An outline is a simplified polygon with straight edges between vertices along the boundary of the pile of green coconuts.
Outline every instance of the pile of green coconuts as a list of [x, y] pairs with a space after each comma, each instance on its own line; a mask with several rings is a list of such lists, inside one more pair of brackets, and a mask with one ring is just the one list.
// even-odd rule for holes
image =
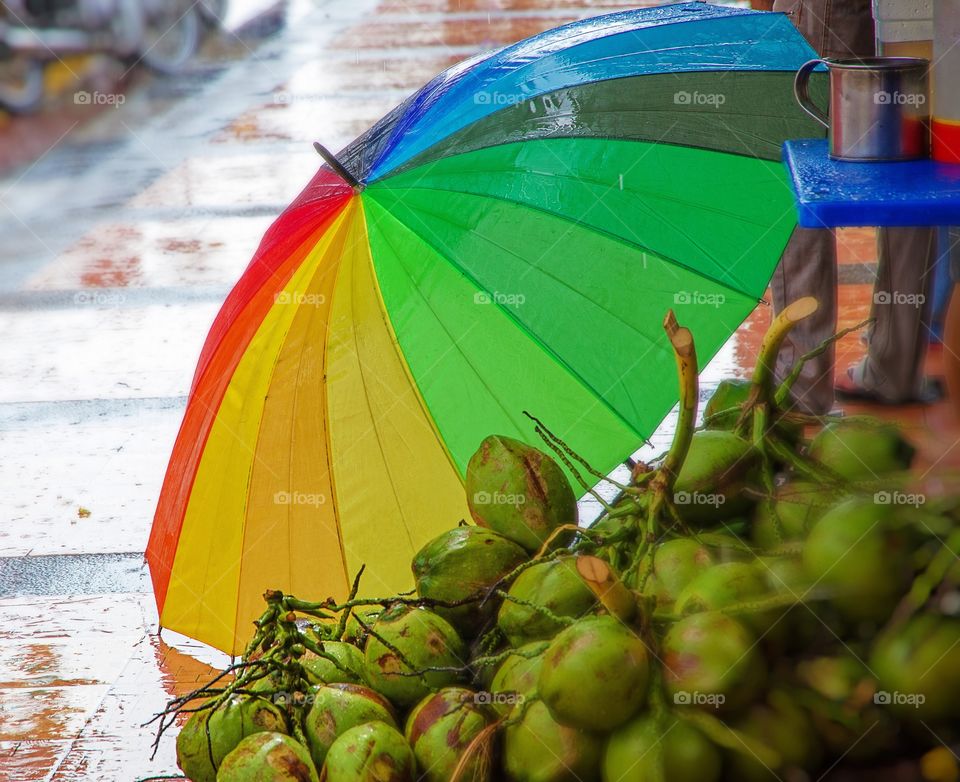
[[[171, 702], [159, 719], [160, 732], [186, 719], [176, 741], [179, 766], [192, 782], [501, 782], [744, 782], [884, 778], [885, 769], [909, 767], [902, 779], [957, 780], [957, 765], [949, 748], [960, 738], [960, 500], [909, 493], [913, 448], [896, 427], [869, 418], [814, 418], [787, 410], [791, 379], [776, 387], [770, 369], [786, 333], [817, 306], [804, 299], [781, 313], [766, 335], [752, 380], [724, 381], [708, 401], [698, 430], [697, 360], [691, 335], [669, 315], [664, 325], [675, 352], [681, 391], [679, 418], [671, 449], [653, 464], [636, 464], [611, 501], [592, 489], [602, 476], [533, 417], [544, 451], [501, 435], [486, 438], [468, 464], [466, 490], [473, 523], [462, 523], [426, 544], [411, 562], [416, 591], [383, 599], [359, 598], [361, 572], [347, 601], [308, 602], [271, 590], [244, 658], [203, 688]], [[570, 475], [603, 505], [603, 514], [591, 527], [581, 527]]]

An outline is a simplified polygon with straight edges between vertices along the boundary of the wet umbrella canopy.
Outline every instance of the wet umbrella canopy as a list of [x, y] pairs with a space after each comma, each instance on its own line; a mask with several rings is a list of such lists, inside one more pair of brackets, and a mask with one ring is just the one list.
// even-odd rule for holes
[[429, 83], [326, 165], [267, 233], [255, 257], [225, 302], [206, 340], [162, 491], [147, 553], [163, 625], [235, 653], [244, 645], [267, 586], [312, 597], [343, 596], [360, 565], [366, 562], [365, 591], [382, 595], [411, 587], [410, 558], [424, 542], [468, 515], [462, 491], [465, 465], [482, 438], [493, 432], [534, 442], [524, 409], [536, 413], [599, 469], [611, 469], [649, 435], [676, 400], [673, 354], [659, 326], [666, 309], [675, 308], [705, 357], [711, 356], [757, 304], [796, 221], [780, 152], [783, 140], [821, 134], [792, 101], [792, 73], [815, 54], [783, 16], [688, 3], [607, 15], [573, 23], [454, 67]]

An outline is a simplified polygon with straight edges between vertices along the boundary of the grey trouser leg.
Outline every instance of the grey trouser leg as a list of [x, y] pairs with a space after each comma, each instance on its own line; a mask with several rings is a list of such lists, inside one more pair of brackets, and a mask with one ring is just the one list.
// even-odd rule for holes
[[875, 51], [875, 33], [872, 12], [872, 0], [775, 0], [773, 10], [787, 13], [794, 24], [821, 57], [847, 58], [872, 56]]
[[[815, 313], [795, 326], [786, 339], [779, 353], [776, 372], [778, 382], [783, 380], [800, 356], [818, 346], [835, 333], [837, 317], [837, 276], [836, 245], [833, 231], [821, 229], [806, 229], [798, 226], [788, 242], [771, 282], [774, 307], [777, 312], [796, 300], [806, 296], [814, 296], [820, 305]], [[817, 414], [829, 412], [834, 402], [834, 371], [835, 351], [832, 344], [825, 353], [807, 362], [801, 375], [793, 387], [793, 397], [796, 407], [802, 411]]]
[[[771, 284], [776, 312], [803, 296], [814, 296], [821, 303], [817, 312], [794, 328], [781, 350], [776, 373], [781, 380], [800, 356], [816, 347], [835, 333], [837, 316], [837, 288], [838, 280], [835, 239], [832, 231], [798, 228], [789, 242]], [[862, 57], [874, 54], [874, 30], [871, 0], [776, 0], [773, 10], [787, 13], [793, 23], [821, 57]], [[802, 410], [818, 414], [828, 412], [834, 404], [833, 380], [835, 353], [832, 345], [825, 353], [808, 363], [793, 389], [795, 405]]]
[[872, 315], [876, 320], [871, 331], [868, 354], [863, 365], [862, 381], [864, 388], [891, 402], [904, 402], [918, 398], [922, 379], [922, 368], [929, 336], [930, 292], [932, 281], [932, 269], [936, 256], [936, 228], [909, 227], [880, 229], [878, 233], [878, 275], [875, 289]]

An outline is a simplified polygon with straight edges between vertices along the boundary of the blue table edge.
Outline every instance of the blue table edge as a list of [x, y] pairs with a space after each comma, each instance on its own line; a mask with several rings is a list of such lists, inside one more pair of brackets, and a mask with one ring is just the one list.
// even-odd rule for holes
[[[960, 165], [945, 164], [930, 160], [867, 163], [838, 161], [829, 158], [826, 139], [798, 139], [784, 142], [783, 159], [795, 200], [799, 226], [807, 228], [824, 228], [866, 226], [928, 226], [960, 224]], [[848, 167], [855, 167], [857, 175], [868, 174], [876, 188], [864, 187], [853, 193], [857, 198], [837, 197], [831, 190], [821, 196], [810, 195], [809, 188], [815, 184], [824, 187], [843, 175]], [[955, 180], [957, 185], [940, 191], [930, 185], [944, 179]], [[917, 187], [891, 187], [891, 181], [899, 185], [901, 180], [916, 181]], [[813, 167], [821, 175], [814, 180], [812, 174]]]

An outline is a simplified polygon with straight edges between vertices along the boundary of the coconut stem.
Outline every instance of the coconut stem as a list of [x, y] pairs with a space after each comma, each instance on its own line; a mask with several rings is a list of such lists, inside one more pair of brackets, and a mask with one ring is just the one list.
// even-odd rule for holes
[[697, 357], [692, 333], [687, 328], [679, 326], [674, 313], [671, 309], [665, 317], [663, 325], [674, 351], [677, 368], [680, 393], [678, 420], [671, 446], [659, 471], [664, 477], [664, 489], [669, 493], [687, 455], [693, 437], [699, 392]]
[[787, 306], [776, 317], [767, 331], [761, 344], [752, 380], [756, 391], [764, 401], [773, 402], [773, 392], [772, 385], [776, 360], [783, 342], [791, 330], [797, 323], [813, 314], [820, 307], [815, 297], [804, 297]]
[[564, 524], [554, 529], [538, 550], [533, 559], [541, 559], [549, 552], [558, 538], [569, 532], [579, 533], [583, 531], [577, 524]]
[[821, 355], [833, 344], [852, 332], [858, 331], [872, 322], [874, 318], [868, 318], [854, 326], [844, 329], [825, 340], [812, 350], [800, 357], [791, 369], [788, 375], [777, 389], [774, 400], [777, 407], [785, 407], [793, 386], [802, 372], [803, 368], [807, 362]]
[[636, 603], [631, 592], [620, 580], [606, 562], [599, 558], [588, 555], [581, 555], [576, 558], [577, 572], [589, 588], [599, 600], [608, 612], [622, 621], [627, 622], [633, 618], [636, 610]]
[[783, 761], [780, 754], [764, 743], [741, 731], [733, 729], [719, 719], [696, 708], [683, 709], [684, 717], [694, 724], [714, 743], [721, 747], [752, 757], [770, 769], [778, 769]]
[[566, 616], [559, 615], [542, 605], [526, 600], [517, 597], [499, 589], [496, 594], [503, 599], [525, 607], [543, 616], [561, 626], [566, 627], [574, 623], [576, 619]]
[[960, 556], [960, 530], [953, 532], [932, 559], [925, 570], [915, 578], [908, 593], [904, 597], [892, 616], [888, 627], [893, 628], [903, 623], [926, 605], [934, 591], [945, 578]]

